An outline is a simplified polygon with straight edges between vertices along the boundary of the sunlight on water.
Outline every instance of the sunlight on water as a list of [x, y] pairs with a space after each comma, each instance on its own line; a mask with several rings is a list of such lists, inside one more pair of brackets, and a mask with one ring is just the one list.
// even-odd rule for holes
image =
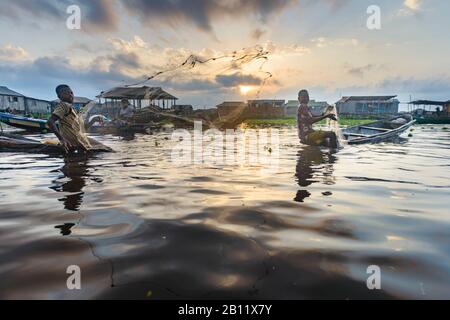
[[[74, 159], [50, 158], [43, 155], [1, 154], [0, 166], [0, 298], [145, 298], [150, 289], [154, 298], [381, 298], [450, 298], [450, 219], [447, 202], [450, 186], [450, 135], [440, 127], [416, 126], [413, 137], [398, 142], [375, 145], [347, 146], [337, 152], [298, 145], [296, 129], [284, 128], [280, 130], [281, 139], [279, 168], [275, 173], [264, 172], [259, 165], [174, 165], [171, 161], [170, 133], [122, 138], [110, 136], [98, 137], [100, 141], [114, 148], [116, 153], [99, 155], [91, 159]], [[81, 291], [68, 291], [66, 287], [66, 267], [75, 264], [82, 268], [84, 285]], [[369, 291], [366, 286], [368, 265], [379, 265], [382, 270], [382, 291]]]

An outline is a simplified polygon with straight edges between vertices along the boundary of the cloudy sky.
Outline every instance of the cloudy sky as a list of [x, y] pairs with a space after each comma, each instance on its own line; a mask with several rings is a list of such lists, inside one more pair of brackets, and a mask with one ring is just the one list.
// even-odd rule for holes
[[[401, 101], [419, 98], [450, 99], [450, 43], [447, 38], [450, 27], [450, 1], [432, 0], [183, 0], [0, 0], [0, 84], [29, 96], [46, 99], [55, 99], [54, 87], [62, 82], [71, 85], [77, 95], [92, 98], [102, 91], [115, 86], [136, 83], [160, 72], [164, 72], [150, 81], [147, 85], [160, 86], [179, 97], [181, 103], [193, 104], [197, 107], [211, 107], [225, 100], [243, 100], [261, 98], [294, 99], [299, 89], [308, 87], [313, 98], [334, 103], [343, 95], [398, 94]], [[66, 27], [67, 7], [74, 4], [81, 8], [81, 30], [71, 30]], [[367, 7], [377, 4], [381, 10], [381, 30], [367, 29]], [[179, 67], [190, 56], [189, 64]]]

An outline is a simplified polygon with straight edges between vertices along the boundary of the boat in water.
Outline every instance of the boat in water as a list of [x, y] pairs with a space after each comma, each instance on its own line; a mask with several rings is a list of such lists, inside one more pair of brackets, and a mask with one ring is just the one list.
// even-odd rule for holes
[[408, 103], [416, 108], [411, 112], [414, 118], [418, 124], [450, 124], [450, 100], [446, 101], [419, 100]]
[[347, 143], [350, 145], [372, 143], [378, 143], [395, 139], [407, 130], [416, 122], [410, 114], [406, 114], [387, 120], [382, 120], [367, 124], [347, 128], [342, 131]]
[[[50, 140], [37, 140], [23, 137], [23, 136], [14, 134], [0, 133], [0, 152], [10, 152], [31, 153], [35, 153], [53, 155], [64, 155], [65, 151], [56, 139]], [[114, 151], [110, 148], [91, 138], [88, 138], [93, 148], [87, 153], [92, 154], [104, 152], [112, 152]]]
[[15, 128], [22, 129], [27, 131], [32, 132], [46, 133], [50, 131], [47, 125], [47, 120], [40, 119], [36, 119], [12, 114], [8, 113], [0, 113], [0, 122], [8, 125]]

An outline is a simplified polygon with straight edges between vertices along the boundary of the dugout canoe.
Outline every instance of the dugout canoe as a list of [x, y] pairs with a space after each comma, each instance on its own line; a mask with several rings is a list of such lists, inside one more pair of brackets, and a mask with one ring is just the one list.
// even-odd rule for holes
[[352, 145], [357, 144], [378, 143], [395, 139], [407, 130], [416, 122], [410, 114], [406, 114], [388, 120], [384, 120], [362, 125], [352, 127], [342, 130], [342, 132], [348, 144]]
[[[7, 152], [30, 153], [56, 155], [64, 155], [65, 152], [61, 145], [53, 143], [47, 143], [37, 140], [23, 137], [23, 136], [13, 134], [1, 133], [0, 136], [0, 152]], [[93, 139], [88, 138], [94, 148], [87, 153], [90, 154], [105, 152], [113, 152], [112, 149], [104, 145]]]

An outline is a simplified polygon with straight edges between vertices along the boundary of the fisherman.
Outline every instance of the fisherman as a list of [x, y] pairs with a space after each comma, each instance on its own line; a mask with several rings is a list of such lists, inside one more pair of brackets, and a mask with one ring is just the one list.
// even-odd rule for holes
[[[50, 118], [47, 123], [50, 129], [58, 138], [66, 153], [79, 151], [86, 152], [93, 148], [83, 129], [84, 124], [73, 107], [74, 95], [71, 89], [68, 85], [59, 85], [55, 90], [60, 101], [56, 106]], [[57, 126], [56, 122], [60, 124]]]
[[128, 99], [122, 99], [121, 104], [122, 104], [122, 108], [120, 110], [119, 115], [119, 119], [129, 122], [131, 120], [134, 114], [134, 107], [129, 103]]
[[329, 119], [337, 121], [336, 115], [332, 114], [328, 114], [320, 116], [313, 116], [308, 106], [309, 100], [310, 102], [308, 90], [301, 90], [298, 95], [299, 104], [298, 115], [297, 114], [298, 132], [300, 141], [304, 144], [315, 146], [327, 146], [333, 148], [338, 148], [338, 143], [336, 133], [329, 131], [313, 130], [312, 125], [321, 121], [325, 119]]

